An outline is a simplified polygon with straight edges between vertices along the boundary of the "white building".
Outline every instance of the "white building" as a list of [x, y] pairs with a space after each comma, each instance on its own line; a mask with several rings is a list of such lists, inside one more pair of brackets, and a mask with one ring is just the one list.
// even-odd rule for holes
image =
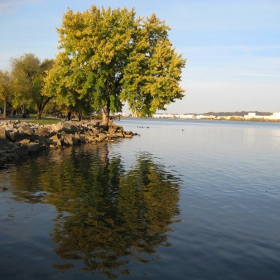
[[244, 119], [246, 120], [255, 119], [273, 120], [280, 120], [280, 112], [276, 112], [271, 115], [269, 116], [264, 116], [256, 115], [256, 113], [248, 113], [248, 115], [244, 115]]

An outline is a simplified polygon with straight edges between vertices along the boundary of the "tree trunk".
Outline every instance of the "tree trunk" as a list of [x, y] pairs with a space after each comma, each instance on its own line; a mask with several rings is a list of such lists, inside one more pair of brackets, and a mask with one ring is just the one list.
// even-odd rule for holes
[[36, 119], [39, 119], [37, 120], [41, 119], [42, 111], [41, 110], [37, 110], [36, 117]]
[[109, 120], [110, 111], [108, 103], [107, 105], [106, 103], [103, 107], [102, 119], [102, 123], [101, 124], [105, 126], [108, 126]]
[[3, 115], [5, 118], [7, 115], [7, 98], [5, 98], [4, 102]]

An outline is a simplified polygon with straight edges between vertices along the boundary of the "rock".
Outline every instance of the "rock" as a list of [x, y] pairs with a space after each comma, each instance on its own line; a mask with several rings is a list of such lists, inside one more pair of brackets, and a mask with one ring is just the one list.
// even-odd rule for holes
[[84, 136], [87, 142], [91, 143], [96, 141], [96, 136], [95, 135], [85, 134], [85, 136]]
[[111, 126], [108, 128], [108, 133], [111, 134], [115, 134], [115, 133], [117, 130], [115, 127]]
[[51, 132], [50, 133], [50, 129], [47, 127], [39, 126], [37, 130], [37, 134], [40, 136], [47, 137], [49, 137]]
[[70, 134], [65, 134], [64, 136], [63, 134], [61, 141], [64, 145], [71, 146], [73, 145], [72, 135]]
[[43, 146], [48, 147], [50, 141], [49, 139], [42, 136], [37, 135], [33, 135], [35, 136], [32, 136], [31, 141], [36, 143], [40, 144], [41, 148]]
[[43, 126], [38, 124], [34, 125], [18, 121], [0, 122], [0, 164], [4, 164], [8, 161], [20, 156], [24, 156], [28, 154], [32, 154], [37, 152], [43, 148], [52, 148], [64, 145], [68, 146], [77, 145], [81, 143], [94, 143], [104, 141], [109, 141], [113, 142], [114, 138], [121, 137], [131, 138], [134, 134], [131, 132], [124, 132], [123, 128], [112, 123], [108, 127], [102, 126], [101, 127], [98, 121], [94, 120], [89, 122], [84, 121], [76, 123], [77, 125], [70, 122], [64, 124], [60, 123], [56, 124]]
[[29, 153], [34, 153], [38, 152], [38, 151], [40, 147], [41, 146], [37, 143], [31, 143], [28, 145]]
[[99, 133], [98, 136], [97, 141], [102, 142], [100, 141], [104, 141], [107, 137], [107, 135], [103, 133]]
[[83, 136], [80, 135], [79, 140], [81, 143], [85, 144], [87, 141], [87, 139]]
[[28, 125], [23, 125], [18, 128], [19, 132], [22, 132], [27, 135], [32, 135], [34, 134], [34, 130]]
[[7, 139], [11, 140], [13, 142], [18, 142], [24, 139], [24, 134], [15, 129], [14, 131], [6, 131]]
[[4, 127], [0, 127], [0, 138], [6, 139], [6, 129]]
[[30, 142], [30, 140], [28, 139], [24, 139], [20, 141], [17, 143], [21, 146], [28, 146]]
[[62, 131], [64, 131], [69, 134], [72, 133], [78, 132], [79, 130], [79, 128], [77, 126], [70, 123], [65, 123], [63, 126]]
[[8, 122], [4, 124], [4, 126], [6, 130], [11, 130], [11, 132], [14, 128], [14, 124], [10, 122]]
[[51, 127], [52, 131], [59, 132], [61, 132], [63, 128], [63, 124], [62, 123], [58, 123], [56, 124], [52, 124]]
[[57, 146], [61, 146], [61, 142], [57, 135], [52, 136], [50, 139], [49, 137], [50, 143], [50, 145]]
[[132, 138], [134, 136], [130, 134], [125, 134], [124, 137], [127, 138]]
[[118, 133], [115, 133], [115, 137], [118, 137], [123, 138], [124, 136], [124, 134], [120, 132], [116, 132]]

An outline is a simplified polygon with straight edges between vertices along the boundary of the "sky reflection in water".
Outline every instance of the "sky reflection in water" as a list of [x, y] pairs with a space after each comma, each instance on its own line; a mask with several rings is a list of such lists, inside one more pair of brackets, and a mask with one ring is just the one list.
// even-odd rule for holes
[[[40, 156], [27, 159], [0, 173], [1, 271], [0, 278], [25, 279], [46, 279], [53, 278], [78, 279], [139, 278], [185, 279], [278, 279], [280, 272], [280, 207], [279, 168], [280, 138], [280, 123], [257, 123], [155, 120], [141, 120], [127, 119], [120, 122], [126, 129], [140, 133], [141, 137], [95, 146], [87, 145], [71, 149], [55, 150]], [[7, 187], [8, 191], [2, 191], [2, 187]]]

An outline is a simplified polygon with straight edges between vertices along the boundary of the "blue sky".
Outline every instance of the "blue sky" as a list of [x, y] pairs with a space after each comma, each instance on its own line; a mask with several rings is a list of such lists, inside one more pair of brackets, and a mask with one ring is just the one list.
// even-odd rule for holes
[[93, 4], [99, 7], [124, 8], [135, 8], [137, 14], [141, 16], [148, 16], [154, 13], [172, 28], [169, 35], [174, 47], [187, 59], [186, 67], [183, 71], [181, 86], [186, 90], [185, 97], [168, 106], [166, 110], [170, 113], [196, 113], [251, 110], [276, 112], [280, 110], [280, 0], [233, 1], [211, 0], [137, 0], [97, 0], [93, 2], [86, 0], [0, 0], [0, 70], [9, 70], [11, 57], [17, 57], [26, 53], [33, 53], [41, 59], [54, 58], [58, 52], [58, 36], [55, 28], [60, 27], [63, 14], [69, 8], [75, 11], [83, 11], [87, 9]]

